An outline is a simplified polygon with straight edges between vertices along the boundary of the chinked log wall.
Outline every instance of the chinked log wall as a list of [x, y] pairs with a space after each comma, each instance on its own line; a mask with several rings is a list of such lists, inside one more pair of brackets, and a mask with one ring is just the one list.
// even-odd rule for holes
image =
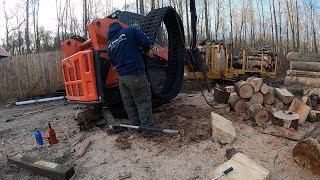
[[61, 71], [60, 62], [63, 58], [63, 55], [61, 51], [51, 51], [53, 52], [48, 52], [29, 54], [14, 56], [10, 58], [0, 58], [0, 103], [10, 100], [19, 100], [33, 98], [40, 96], [54, 94], [58, 90], [64, 88], [62, 76]]

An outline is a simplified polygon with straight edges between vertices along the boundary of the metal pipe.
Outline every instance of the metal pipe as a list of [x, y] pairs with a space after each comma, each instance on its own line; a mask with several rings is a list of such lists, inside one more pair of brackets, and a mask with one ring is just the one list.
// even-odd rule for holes
[[61, 100], [66, 99], [66, 96], [61, 96], [57, 97], [47, 98], [42, 99], [32, 100], [24, 101], [16, 102], [15, 105], [24, 105], [36, 103], [45, 102], [57, 100]]
[[152, 127], [138, 126], [124, 124], [120, 124], [118, 125], [113, 125], [116, 126], [128, 128], [135, 129], [137, 129], [151, 131], [156, 132], [160, 132], [170, 134], [179, 134], [180, 132], [179, 130], [165, 129]]

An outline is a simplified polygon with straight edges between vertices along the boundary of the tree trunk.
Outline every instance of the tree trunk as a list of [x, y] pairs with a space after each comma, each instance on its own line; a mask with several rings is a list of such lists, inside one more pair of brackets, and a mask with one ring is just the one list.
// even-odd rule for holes
[[208, 16], [208, 0], [204, 0], [204, 10], [205, 16], [204, 14], [205, 18], [205, 24], [206, 38], [210, 39], [209, 25]]
[[246, 111], [245, 103], [249, 100], [247, 100], [242, 98], [236, 93], [231, 93], [229, 98], [228, 103], [233, 111], [237, 112], [238, 113], [245, 113]]
[[305, 77], [316, 78], [320, 78], [320, 72], [305, 71], [295, 70], [288, 70], [287, 73], [288, 76], [292, 76]]
[[320, 62], [303, 62], [295, 61], [291, 61], [290, 64], [290, 69], [293, 70], [309, 71], [316, 72], [320, 72]]
[[251, 98], [251, 97], [254, 93], [254, 87], [250, 84], [244, 81], [241, 81], [237, 82], [234, 86], [235, 92], [239, 94], [241, 96], [239, 97], [246, 98]]
[[308, 77], [292, 76], [286, 76], [285, 79], [285, 85], [291, 85], [298, 84], [304, 86], [316, 88], [320, 88], [320, 79], [318, 78]]
[[280, 100], [285, 104], [290, 104], [292, 101], [294, 97], [294, 95], [292, 93], [285, 89], [275, 88], [274, 92], [275, 96], [276, 97]]
[[295, 3], [296, 7], [296, 17], [297, 31], [297, 51], [300, 51], [300, 35], [299, 28], [300, 30], [299, 25], [299, 16], [298, 5], [297, 0], [295, 1], [296, 5]]
[[293, 150], [293, 158], [296, 163], [301, 166], [305, 167], [309, 169], [315, 174], [320, 175], [320, 127], [316, 126], [311, 132], [307, 134], [307, 136], [296, 145]]
[[310, 62], [320, 62], [320, 54], [318, 53], [303, 53], [295, 52], [291, 52], [287, 54], [287, 60], [289, 61], [293, 61]]
[[247, 102], [246, 105], [247, 109], [247, 113], [250, 118], [254, 120], [260, 126], [265, 126], [268, 121], [269, 115], [268, 117], [268, 112], [261, 104], [257, 103]]
[[140, 2], [140, 14], [144, 15], [144, 0], [139, 0]]
[[31, 53], [30, 44], [29, 28], [29, 0], [26, 0], [26, 18], [25, 16], [26, 20], [25, 33], [25, 39], [26, 43], [27, 53]]
[[190, 30], [189, 21], [189, 7], [188, 0], [185, 1], [186, 13], [186, 19], [187, 25], [186, 29], [187, 33], [187, 42], [186, 40], [187, 48], [190, 44], [190, 32], [189, 28]]

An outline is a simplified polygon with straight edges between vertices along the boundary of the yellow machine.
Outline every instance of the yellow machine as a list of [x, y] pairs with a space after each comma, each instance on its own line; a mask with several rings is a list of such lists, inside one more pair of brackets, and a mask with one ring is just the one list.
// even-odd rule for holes
[[[257, 75], [261, 77], [268, 76], [275, 76], [277, 71], [278, 59], [277, 54], [269, 52], [265, 53], [263, 52], [258, 54], [256, 53], [248, 52], [244, 49], [235, 59], [226, 46], [219, 44], [213, 44], [211, 45], [203, 45], [197, 46], [200, 52], [203, 56], [202, 60], [203, 60], [204, 69], [209, 79], [218, 79], [235, 80], [245, 76], [248, 77], [251, 75]], [[201, 70], [194, 64], [190, 63], [192, 61], [185, 63], [184, 70], [184, 79], [199, 78], [203, 78], [203, 74]]]

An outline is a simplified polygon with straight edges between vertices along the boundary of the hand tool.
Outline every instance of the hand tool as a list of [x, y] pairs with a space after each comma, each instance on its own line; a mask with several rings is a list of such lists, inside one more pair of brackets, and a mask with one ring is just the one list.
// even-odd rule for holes
[[232, 171], [233, 171], [233, 167], [231, 167], [229, 168], [224, 171], [218, 176], [212, 179], [212, 180], [216, 180], [221, 177], [225, 176]]

